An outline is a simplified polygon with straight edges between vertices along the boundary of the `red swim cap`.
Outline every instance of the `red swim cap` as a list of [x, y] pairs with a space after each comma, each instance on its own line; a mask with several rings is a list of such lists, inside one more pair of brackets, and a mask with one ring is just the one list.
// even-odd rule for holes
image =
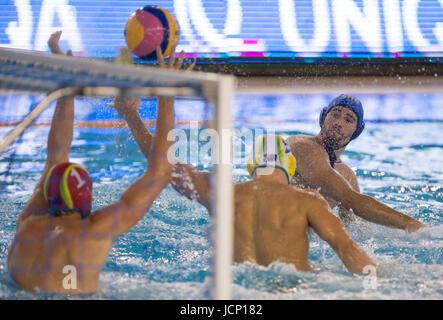
[[87, 217], [90, 214], [92, 201], [92, 181], [86, 169], [81, 166], [68, 162], [54, 165], [49, 171], [46, 177], [44, 185], [44, 194], [45, 198], [48, 202], [51, 215], [58, 211], [76, 211], [80, 212], [83, 219]]

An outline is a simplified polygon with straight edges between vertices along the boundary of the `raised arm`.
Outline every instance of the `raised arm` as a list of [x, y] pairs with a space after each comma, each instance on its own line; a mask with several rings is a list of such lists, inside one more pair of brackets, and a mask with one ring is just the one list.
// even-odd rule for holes
[[352, 188], [349, 182], [330, 166], [327, 158], [327, 154], [318, 148], [314, 148], [308, 143], [303, 142], [301, 143], [291, 143], [291, 149], [297, 160], [297, 170], [309, 184], [313, 185], [321, 189], [321, 192], [331, 197], [340, 202], [347, 209], [352, 209], [355, 214], [369, 221], [390, 227], [403, 229], [409, 232], [415, 231], [424, 226], [422, 223], [412, 218], [393, 209], [371, 197], [360, 193]]
[[[174, 189], [191, 200], [196, 200], [208, 208], [209, 202], [209, 189], [208, 172], [200, 171], [189, 165], [174, 159], [174, 163], [172, 169], [171, 184]], [[136, 142], [144, 156], [148, 159], [152, 142], [152, 135], [145, 126], [138, 112], [139, 101], [132, 99], [116, 100], [116, 110], [122, 110], [118, 113], [124, 117]], [[158, 109], [169, 108], [174, 104], [174, 99], [158, 98]]]
[[308, 222], [317, 234], [331, 246], [338, 255], [350, 273], [363, 273], [365, 266], [377, 266], [366, 254], [349, 236], [342, 222], [330, 211], [330, 207], [324, 198], [319, 195], [313, 195], [311, 200], [309, 198]]
[[[20, 215], [17, 225], [25, 218], [34, 214], [38, 215], [47, 213], [48, 207], [47, 202], [44, 198], [43, 191], [43, 187], [46, 176], [51, 167], [59, 163], [66, 162], [69, 160], [69, 155], [73, 133], [74, 105], [74, 97], [67, 97], [57, 100], [56, 105], [51, 124], [47, 141], [47, 157], [44, 169], [40, 178], [34, 190], [33, 195]], [[60, 31], [51, 34], [48, 44], [53, 54], [63, 54], [59, 47], [58, 43], [62, 32]], [[72, 52], [69, 50], [67, 55], [71, 56]]]
[[[196, 200], [207, 208], [209, 204], [209, 177], [208, 172], [200, 171], [187, 164], [174, 159], [174, 164], [172, 168], [171, 184], [174, 189], [191, 200]], [[114, 107], [121, 116], [125, 119], [134, 138], [140, 150], [148, 160], [153, 137], [151, 133], [145, 126], [138, 111], [140, 104], [139, 99], [116, 99]], [[165, 64], [161, 52], [157, 51], [159, 59], [159, 64], [161, 68], [180, 69], [183, 59], [183, 51], [178, 60], [174, 65], [173, 59], [169, 61], [168, 65]], [[173, 107], [174, 99], [168, 98], [158, 98], [158, 108], [160, 109]], [[192, 64], [188, 70], [192, 70], [193, 66]]]
[[173, 129], [174, 123], [174, 115], [173, 104], [167, 104], [159, 106], [155, 133], [154, 137], [150, 136], [149, 138], [151, 142], [146, 152], [148, 155], [148, 167], [145, 173], [129, 186], [117, 202], [97, 211], [90, 216], [91, 222], [91, 232], [109, 234], [114, 238], [124, 233], [133, 227], [147, 212], [158, 195], [169, 182], [171, 174], [171, 165], [168, 161], [167, 157], [167, 153], [172, 143], [167, 138], [169, 131]]

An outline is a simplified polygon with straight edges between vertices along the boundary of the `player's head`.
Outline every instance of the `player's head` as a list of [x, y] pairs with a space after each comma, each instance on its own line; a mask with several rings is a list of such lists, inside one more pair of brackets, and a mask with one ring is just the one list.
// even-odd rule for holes
[[332, 148], [335, 149], [339, 149], [347, 145], [351, 141], [357, 138], [362, 132], [365, 126], [363, 108], [361, 102], [353, 96], [342, 94], [331, 101], [328, 106], [322, 109], [319, 119], [319, 123], [321, 128], [321, 136], [324, 142]]
[[276, 168], [283, 171], [287, 178], [289, 184], [292, 177], [295, 173], [296, 166], [296, 162], [295, 158], [292, 154], [289, 147], [284, 139], [279, 135], [266, 134], [258, 137], [254, 145], [252, 154], [248, 160], [247, 167], [248, 167], [248, 171], [251, 177], [253, 176], [255, 171], [260, 168]]
[[48, 203], [50, 215], [55, 215], [61, 212], [79, 212], [83, 220], [88, 217], [91, 211], [92, 199], [92, 181], [86, 169], [81, 166], [69, 162], [65, 162], [53, 166], [49, 171], [46, 177], [44, 185], [44, 195]]

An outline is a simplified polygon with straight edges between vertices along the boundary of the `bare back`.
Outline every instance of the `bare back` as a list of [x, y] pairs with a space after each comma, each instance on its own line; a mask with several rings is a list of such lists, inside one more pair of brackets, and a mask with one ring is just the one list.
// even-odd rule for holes
[[298, 270], [309, 271], [310, 267], [308, 260], [309, 239], [307, 234], [308, 220], [307, 213], [315, 197], [315, 192], [299, 189], [295, 187], [286, 185], [269, 183], [265, 184], [253, 181], [235, 185], [235, 226], [234, 241], [235, 245], [234, 258], [236, 262], [251, 261], [263, 265], [267, 265], [276, 260], [287, 263], [293, 263]]

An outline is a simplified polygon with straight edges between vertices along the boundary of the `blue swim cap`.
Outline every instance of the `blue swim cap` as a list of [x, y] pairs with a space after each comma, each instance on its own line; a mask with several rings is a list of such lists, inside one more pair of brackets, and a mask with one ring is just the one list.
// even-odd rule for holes
[[350, 95], [341, 94], [341, 95], [335, 98], [330, 102], [328, 106], [323, 108], [320, 114], [319, 123], [321, 128], [322, 127], [325, 119], [330, 110], [334, 107], [340, 105], [348, 108], [352, 110], [356, 113], [358, 117], [358, 121], [356, 130], [350, 140], [356, 139], [362, 132], [365, 126], [365, 123], [363, 119], [364, 113], [362, 105], [360, 101], [356, 98]]

